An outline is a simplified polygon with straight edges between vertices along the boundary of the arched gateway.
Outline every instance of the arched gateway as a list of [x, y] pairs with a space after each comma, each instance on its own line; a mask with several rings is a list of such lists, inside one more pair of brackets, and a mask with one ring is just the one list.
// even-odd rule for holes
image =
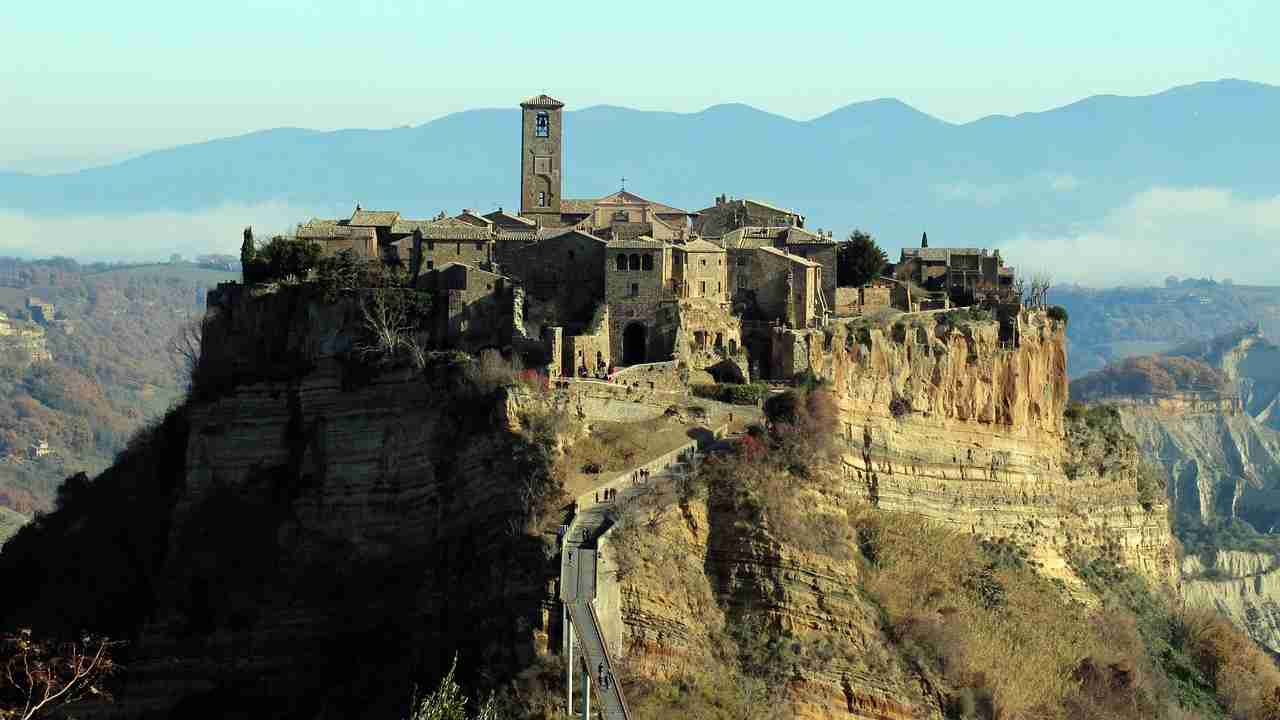
[[623, 333], [623, 365], [630, 365], [639, 364], [646, 362], [646, 352], [647, 330], [643, 323], [633, 322], [626, 326]]

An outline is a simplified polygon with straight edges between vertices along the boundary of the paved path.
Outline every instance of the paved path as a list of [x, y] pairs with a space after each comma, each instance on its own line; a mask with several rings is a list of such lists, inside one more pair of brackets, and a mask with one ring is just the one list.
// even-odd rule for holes
[[[615, 671], [616, 662], [609, 652], [594, 605], [598, 567], [596, 547], [597, 539], [612, 525], [611, 518], [621, 513], [630, 501], [668, 485], [681, 473], [690, 472], [698, 458], [696, 444], [692, 442], [679, 450], [641, 467], [649, 469], [651, 474], [648, 483], [637, 484], [632, 481], [632, 471], [627, 471], [599, 488], [579, 497], [574, 518], [567, 531], [562, 547], [561, 596], [580, 644], [580, 658], [584, 660], [597, 691], [603, 717], [613, 720], [630, 720], [630, 715]], [[605, 489], [616, 490], [616, 497], [610, 502], [594, 502], [597, 491], [602, 497]], [[612, 678], [607, 690], [599, 683], [599, 668]], [[580, 664], [575, 656], [574, 665]]]

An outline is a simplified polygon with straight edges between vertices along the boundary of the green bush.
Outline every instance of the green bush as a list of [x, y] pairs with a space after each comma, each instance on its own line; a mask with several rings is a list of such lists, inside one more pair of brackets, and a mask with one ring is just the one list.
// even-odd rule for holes
[[768, 386], [762, 383], [745, 384], [717, 383], [715, 384], [698, 384], [692, 386], [692, 391], [695, 396], [738, 405], [755, 405], [768, 393]]
[[1055, 305], [1048, 308], [1047, 314], [1051, 319], [1065, 323], [1068, 321], [1068, 313], [1064, 306]]
[[257, 248], [251, 256], [245, 255], [249, 261], [242, 269], [243, 278], [246, 284], [268, 283], [282, 280], [291, 276], [302, 279], [320, 262], [322, 251], [317, 243], [291, 238], [276, 236], [266, 244]]

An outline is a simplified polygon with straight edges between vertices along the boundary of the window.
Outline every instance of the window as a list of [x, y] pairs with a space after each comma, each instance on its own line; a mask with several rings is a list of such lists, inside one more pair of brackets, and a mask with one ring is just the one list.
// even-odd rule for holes
[[640, 258], [638, 254], [631, 254], [629, 257], [629, 266], [631, 270], [635, 271], [639, 271], [641, 268]]
[[740, 274], [738, 277], [738, 289], [747, 289], [748, 285], [748, 280], [746, 274]]
[[700, 296], [706, 296], [707, 292], [706, 289], [706, 281], [700, 281], [699, 286], [699, 292]]
[[483, 242], [478, 240], [475, 244], [475, 250], [479, 251], [482, 250], [483, 246]]
[[547, 207], [547, 199], [545, 191], [539, 191], [537, 198], [537, 207]]
[[642, 259], [643, 261], [643, 270], [648, 271], [652, 271], [654, 266], [653, 260], [653, 256], [650, 254], [645, 254]]
[[612, 216], [613, 221], [618, 222], [628, 222], [628, 216], [627, 212], [623, 210], [619, 210], [614, 212]]
[[538, 137], [549, 137], [549, 116], [547, 112], [543, 111], [539, 111], [536, 115], [535, 122], [535, 135]]
[[706, 259], [705, 258], [701, 258], [700, 261], [701, 266], [705, 267], [707, 263]]
[[569, 250], [568, 253], [568, 258], [571, 262], [574, 259], [575, 255], [573, 250]]
[[456, 243], [455, 250], [455, 255], [460, 256], [461, 256], [461, 243], [459, 242], [460, 243]]
[[428, 251], [433, 251], [435, 245], [434, 240], [428, 240], [427, 243], [427, 247]]
[[632, 283], [630, 289], [631, 293], [631, 297], [639, 297], [639, 288], [638, 283]]
[[624, 254], [620, 254], [616, 256], [616, 267], [618, 271], [627, 271], [627, 256]]
[[426, 268], [431, 271], [434, 267], [434, 262], [429, 260], [426, 263]]

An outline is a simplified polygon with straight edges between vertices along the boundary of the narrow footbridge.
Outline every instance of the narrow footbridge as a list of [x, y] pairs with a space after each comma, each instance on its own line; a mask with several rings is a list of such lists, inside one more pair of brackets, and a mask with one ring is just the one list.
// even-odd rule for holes
[[[617, 674], [617, 664], [606, 643], [596, 605], [598, 568], [597, 539], [610, 528], [611, 518], [623, 512], [628, 503], [643, 494], [657, 491], [659, 485], [668, 485], [681, 474], [691, 472], [701, 457], [696, 442], [690, 443], [654, 461], [623, 472], [601, 487], [577, 498], [575, 515], [562, 540], [560, 596], [564, 609], [564, 619], [570, 717], [591, 718], [591, 683], [595, 682], [602, 716], [610, 720], [630, 720], [631, 716]], [[573, 708], [573, 683], [577, 674], [583, 694], [580, 707]], [[646, 484], [633, 481], [637, 470], [648, 470], [650, 475]], [[606, 488], [616, 493], [610, 502], [596, 502], [596, 498], [604, 498]]]

